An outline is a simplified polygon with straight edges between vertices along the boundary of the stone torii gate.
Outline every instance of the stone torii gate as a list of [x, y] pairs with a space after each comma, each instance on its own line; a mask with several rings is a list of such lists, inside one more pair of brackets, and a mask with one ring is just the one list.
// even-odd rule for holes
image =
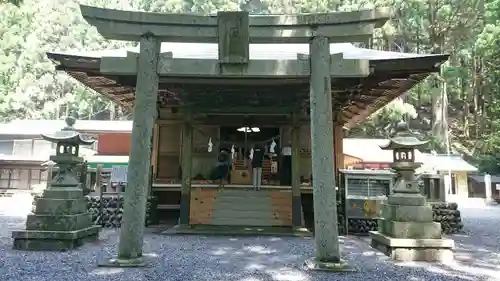
[[[204, 16], [181, 14], [166, 14], [124, 11], [81, 6], [82, 15], [88, 23], [96, 27], [99, 33], [106, 39], [141, 42], [139, 55], [130, 53], [124, 58], [101, 58], [101, 73], [111, 75], [115, 74], [137, 76], [131, 149], [129, 161], [128, 184], [125, 195], [124, 214], [118, 249], [118, 256], [106, 264], [113, 266], [139, 266], [143, 263], [142, 254], [146, 200], [151, 164], [151, 137], [157, 113], [157, 97], [159, 77], [173, 77], [192, 76], [204, 78], [244, 79], [249, 78], [274, 79], [296, 77], [310, 77], [310, 106], [313, 189], [316, 232], [315, 236], [317, 251], [315, 261], [321, 263], [341, 263], [338, 239], [336, 200], [333, 155], [333, 123], [331, 79], [346, 77], [367, 77], [370, 73], [369, 60], [344, 60], [341, 54], [330, 54], [329, 43], [350, 42], [368, 42], [375, 28], [382, 26], [389, 19], [388, 9], [335, 13], [263, 16], [251, 16], [246, 12], [220, 12], [215, 16]], [[310, 45], [310, 55], [297, 54], [297, 60], [250, 60], [249, 43], [305, 43]], [[186, 59], [174, 58], [172, 53], [161, 53], [161, 42], [218, 43], [218, 59]], [[183, 181], [191, 180], [184, 177]]]

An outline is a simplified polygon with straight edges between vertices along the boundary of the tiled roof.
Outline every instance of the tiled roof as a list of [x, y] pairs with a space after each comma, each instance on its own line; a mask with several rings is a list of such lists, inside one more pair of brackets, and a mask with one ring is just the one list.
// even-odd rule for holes
[[422, 169], [426, 170], [445, 171], [449, 170], [453, 171], [476, 172], [478, 169], [470, 164], [466, 161], [459, 155], [435, 155], [427, 153], [423, 153], [424, 158], [423, 165]]
[[[470, 175], [469, 178], [479, 183], [483, 183], [485, 182], [484, 177], [484, 175]], [[500, 176], [496, 175], [491, 175], [491, 182], [494, 183], [500, 183]]]

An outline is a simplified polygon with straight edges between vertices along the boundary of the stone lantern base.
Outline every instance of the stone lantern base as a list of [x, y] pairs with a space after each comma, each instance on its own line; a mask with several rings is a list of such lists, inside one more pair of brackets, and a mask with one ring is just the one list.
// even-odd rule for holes
[[26, 223], [26, 230], [13, 231], [12, 236], [14, 240], [13, 248], [20, 250], [63, 251], [69, 250], [80, 246], [89, 241], [93, 241], [97, 240], [100, 227], [93, 225], [91, 214], [87, 211], [86, 202], [83, 196], [83, 192], [80, 188], [56, 189], [55, 190], [49, 189], [44, 191], [43, 196], [37, 200], [35, 210], [33, 214], [28, 215]]
[[446, 262], [453, 259], [453, 255], [452, 250], [454, 246], [454, 241], [450, 239], [443, 239], [441, 227], [440, 223], [433, 222], [433, 218], [432, 207], [426, 203], [426, 198], [419, 194], [396, 194], [389, 196], [387, 203], [383, 205], [382, 212], [382, 218], [379, 222], [379, 231], [374, 231], [370, 232], [372, 247], [382, 252], [393, 259], [399, 261], [417, 261]]

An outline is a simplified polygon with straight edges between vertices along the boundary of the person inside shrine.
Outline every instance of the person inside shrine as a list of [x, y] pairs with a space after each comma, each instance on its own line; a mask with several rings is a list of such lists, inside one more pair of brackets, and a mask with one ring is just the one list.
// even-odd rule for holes
[[264, 149], [258, 144], [256, 144], [250, 154], [252, 170], [253, 181], [253, 185], [256, 190], [260, 190], [262, 178], [262, 167], [264, 156]]
[[221, 150], [217, 158], [217, 161], [215, 169], [215, 176], [214, 180], [219, 180], [219, 187], [222, 188], [224, 187], [224, 182], [229, 180], [229, 172], [231, 168], [231, 160], [230, 155], [225, 149]]

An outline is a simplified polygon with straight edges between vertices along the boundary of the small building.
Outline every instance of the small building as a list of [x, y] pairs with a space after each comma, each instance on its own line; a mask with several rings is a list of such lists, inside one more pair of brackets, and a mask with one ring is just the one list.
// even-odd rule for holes
[[[15, 120], [9, 123], [0, 124], [0, 189], [6, 191], [30, 190], [32, 186], [36, 184], [45, 185], [47, 181], [49, 166], [41, 164], [47, 161], [54, 150], [55, 146], [41, 138], [41, 134], [49, 134], [59, 130], [65, 125], [64, 120]], [[99, 140], [92, 147], [84, 148], [85, 154], [90, 155], [95, 154], [95, 151], [103, 155], [128, 155], [130, 140], [130, 134], [132, 125], [132, 121], [111, 121], [79, 120], [75, 125], [75, 129], [89, 137]]]
[[457, 198], [457, 199], [470, 197], [468, 177], [469, 173], [476, 173], [478, 169], [465, 161], [461, 155], [452, 155], [423, 153], [423, 164], [421, 169], [425, 171], [432, 171], [437, 174], [443, 176], [451, 174], [451, 185], [448, 198], [452, 199]]
[[[469, 197], [486, 198], [486, 192], [485, 187], [486, 189], [485, 179], [484, 175], [468, 175], [469, 189]], [[500, 175], [491, 175], [491, 192], [493, 200], [500, 202]]]
[[[451, 172], [451, 185], [450, 196], [459, 198], [476, 197], [470, 194], [468, 182], [467, 178], [469, 174], [477, 172], [477, 168], [471, 165], [460, 155], [452, 155], [423, 153], [415, 149], [415, 161], [423, 164], [419, 171], [425, 171], [425, 173], [436, 173], [439, 175], [445, 175]], [[381, 150], [380, 146], [387, 144], [388, 140], [384, 139], [352, 138], [345, 138], [343, 142], [344, 150], [344, 158], [347, 154], [350, 159], [357, 159], [356, 161], [352, 161], [353, 165], [349, 165], [345, 168], [360, 169], [389, 169], [392, 162], [392, 151]]]

